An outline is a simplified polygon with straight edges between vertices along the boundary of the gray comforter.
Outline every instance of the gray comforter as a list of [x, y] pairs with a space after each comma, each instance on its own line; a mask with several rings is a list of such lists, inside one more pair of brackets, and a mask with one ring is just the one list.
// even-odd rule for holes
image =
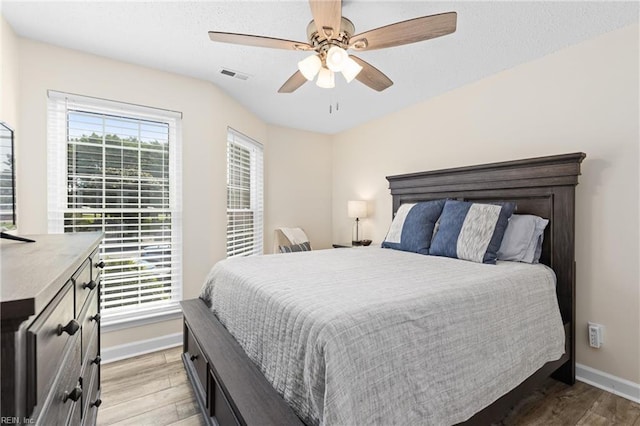
[[546, 266], [504, 262], [491, 265], [377, 248], [353, 248], [229, 259], [214, 265], [203, 288], [202, 297], [267, 378], [305, 423], [327, 425], [446, 425], [463, 421], [513, 388], [548, 361], [557, 359], [564, 353], [564, 332], [555, 294], [555, 275]]

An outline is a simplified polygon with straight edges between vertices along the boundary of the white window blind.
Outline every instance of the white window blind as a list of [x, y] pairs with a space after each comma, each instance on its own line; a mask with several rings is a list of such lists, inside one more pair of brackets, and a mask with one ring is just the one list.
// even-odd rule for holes
[[174, 309], [181, 298], [181, 232], [180, 113], [50, 91], [48, 118], [49, 229], [52, 233], [99, 231], [106, 233], [100, 251], [105, 264], [102, 277], [101, 302], [104, 323], [115, 322], [169, 309]]
[[262, 145], [234, 130], [229, 128], [227, 144], [227, 257], [254, 255], [263, 253], [263, 150]]

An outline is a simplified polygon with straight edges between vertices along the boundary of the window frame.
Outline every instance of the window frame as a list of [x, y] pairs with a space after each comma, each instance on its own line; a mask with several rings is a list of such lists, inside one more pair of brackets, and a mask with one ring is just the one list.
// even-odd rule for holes
[[[264, 253], [264, 148], [262, 144], [228, 126], [226, 152], [227, 164], [227, 199], [226, 204], [227, 223], [226, 240], [227, 246], [226, 250], [227, 258], [242, 256], [258, 255]], [[249, 151], [250, 155], [250, 162], [249, 166], [250, 182], [249, 190], [250, 208], [244, 209], [230, 208], [229, 201], [230, 174], [231, 170], [230, 153], [230, 147], [234, 144]], [[251, 211], [253, 214], [253, 243], [250, 251], [244, 251], [233, 254], [233, 250], [229, 248], [230, 240], [230, 236], [235, 235], [230, 232], [230, 209], [236, 212], [245, 211]]]
[[[113, 116], [140, 120], [166, 123], [169, 127], [169, 208], [162, 211], [169, 211], [171, 215], [171, 275], [170, 298], [166, 303], [151, 303], [149, 307], [143, 303], [115, 311], [102, 310], [101, 326], [104, 332], [179, 317], [181, 311], [179, 303], [182, 299], [183, 288], [182, 259], [182, 157], [181, 124], [182, 114], [178, 112], [133, 104], [48, 90], [48, 125], [47, 130], [48, 172], [48, 229], [50, 233], [65, 233], [65, 213], [74, 209], [68, 207], [67, 179], [69, 174], [67, 158], [68, 143], [67, 122], [69, 112], [76, 110], [103, 116]], [[104, 254], [104, 242], [100, 248]]]

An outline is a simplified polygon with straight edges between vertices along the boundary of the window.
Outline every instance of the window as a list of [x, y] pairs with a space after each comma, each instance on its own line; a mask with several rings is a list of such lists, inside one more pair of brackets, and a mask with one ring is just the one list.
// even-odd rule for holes
[[227, 257], [254, 255], [263, 253], [263, 149], [261, 144], [229, 128], [227, 143]]
[[181, 117], [179, 113], [50, 91], [48, 118], [49, 230], [54, 233], [99, 231], [106, 233], [100, 251], [105, 264], [102, 277], [101, 306], [105, 325], [164, 313], [176, 309], [181, 298], [181, 261], [180, 150], [179, 129]]

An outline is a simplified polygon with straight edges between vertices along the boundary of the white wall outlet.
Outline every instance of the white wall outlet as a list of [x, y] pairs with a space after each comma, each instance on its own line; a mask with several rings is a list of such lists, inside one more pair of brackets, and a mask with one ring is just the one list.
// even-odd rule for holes
[[589, 345], [594, 348], [600, 348], [603, 343], [603, 329], [604, 327], [600, 324], [588, 322], [588, 329]]

